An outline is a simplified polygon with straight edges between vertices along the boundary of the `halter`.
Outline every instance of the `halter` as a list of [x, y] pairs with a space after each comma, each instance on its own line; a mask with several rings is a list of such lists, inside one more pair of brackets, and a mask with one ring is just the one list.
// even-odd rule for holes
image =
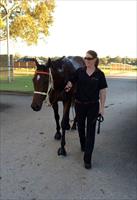
[[[49, 75], [49, 72], [46, 72], [37, 70], [36, 69], [35, 74], [40, 74]], [[40, 94], [46, 96], [48, 94], [46, 92], [34, 91], [34, 94]]]
[[49, 69], [49, 72], [46, 72], [37, 70], [36, 69], [35, 74], [40, 74], [49, 75], [49, 81], [48, 85], [47, 94], [46, 92], [34, 91], [34, 94], [40, 94], [46, 96], [45, 102], [48, 104], [50, 104], [49, 101], [49, 93], [51, 89], [54, 89], [53, 79], [50, 67]]
[[49, 75], [49, 72], [46, 72], [37, 70], [36, 69], [35, 74], [40, 74]]
[[39, 94], [47, 96], [46, 95], [48, 94], [44, 92], [34, 91], [34, 94]]

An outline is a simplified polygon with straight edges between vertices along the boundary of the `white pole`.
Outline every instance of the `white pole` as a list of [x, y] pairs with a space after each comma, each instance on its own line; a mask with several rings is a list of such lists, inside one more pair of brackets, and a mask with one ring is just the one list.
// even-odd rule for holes
[[10, 61], [10, 57], [9, 44], [9, 15], [8, 14], [9, 4], [8, 0], [6, 0], [7, 8], [7, 15], [6, 19], [7, 31], [7, 54], [8, 68], [8, 81], [11, 82], [11, 74]]

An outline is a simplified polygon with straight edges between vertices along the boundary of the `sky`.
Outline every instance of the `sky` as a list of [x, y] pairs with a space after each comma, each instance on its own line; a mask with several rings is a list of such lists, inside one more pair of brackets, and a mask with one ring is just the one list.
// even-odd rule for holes
[[[54, 22], [50, 30], [50, 35], [46, 39], [39, 41], [38, 45], [28, 46], [23, 42], [18, 41], [17, 43], [10, 42], [10, 53], [23, 55], [30, 56], [46, 56], [44, 57], [60, 56], [77, 55], [84, 56], [87, 50], [94, 50], [98, 53], [99, 57], [111, 56], [112, 57], [118, 56], [125, 57], [137, 57], [137, 23], [136, 19], [137, 11], [137, 0], [56, 0], [56, 6], [54, 14]], [[0, 54], [6, 51], [6, 44], [2, 43], [1, 44]]]

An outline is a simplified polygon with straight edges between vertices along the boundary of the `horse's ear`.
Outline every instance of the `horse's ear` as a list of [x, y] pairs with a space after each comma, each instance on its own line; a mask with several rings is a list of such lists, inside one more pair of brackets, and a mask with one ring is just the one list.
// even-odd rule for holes
[[51, 64], [51, 58], [49, 56], [47, 63], [47, 67], [49, 68]]
[[48, 61], [49, 64], [51, 62], [51, 58], [49, 56]]
[[64, 56], [57, 58], [56, 61], [61, 61], [66, 57]]
[[59, 59], [62, 60], [66, 57], [64, 56], [63, 56]]

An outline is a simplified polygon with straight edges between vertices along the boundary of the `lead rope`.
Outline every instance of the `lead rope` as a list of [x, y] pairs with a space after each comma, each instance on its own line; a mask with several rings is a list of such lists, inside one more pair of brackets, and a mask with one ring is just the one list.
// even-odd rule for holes
[[50, 91], [54, 89], [53, 77], [51, 71], [50, 67], [49, 69], [49, 81], [48, 86], [47, 93], [46, 97], [45, 102], [48, 106], [51, 106], [51, 104], [49, 100], [49, 95]]

